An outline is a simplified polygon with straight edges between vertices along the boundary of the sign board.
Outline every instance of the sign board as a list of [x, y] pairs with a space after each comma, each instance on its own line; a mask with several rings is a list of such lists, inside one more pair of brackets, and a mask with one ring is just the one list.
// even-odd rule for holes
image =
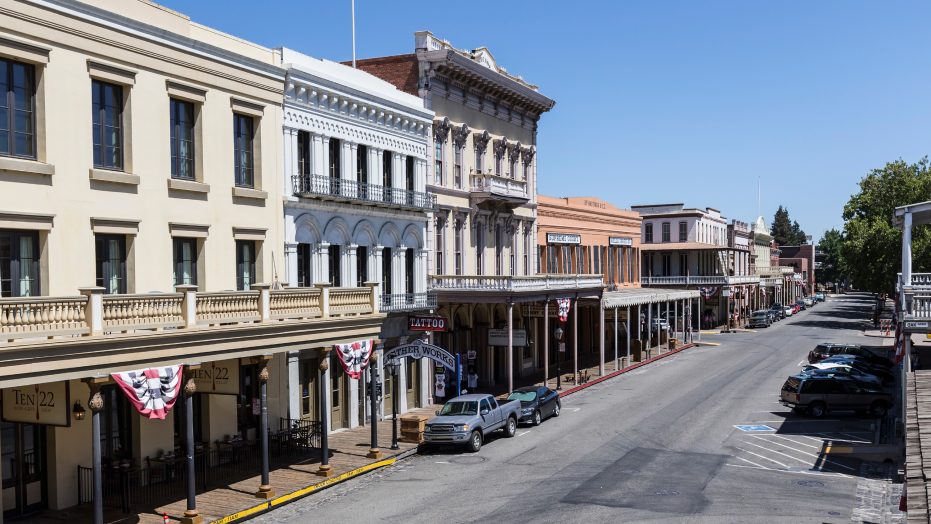
[[467, 353], [467, 359], [470, 360], [475, 360], [477, 357], [477, 352], [474, 350], [468, 350]]
[[581, 235], [577, 234], [557, 233], [547, 233], [546, 238], [548, 244], [581, 244]]
[[609, 246], [632, 246], [633, 239], [629, 237], [609, 237]]
[[456, 358], [447, 351], [437, 346], [416, 339], [414, 342], [389, 349], [384, 354], [385, 361], [395, 360], [399, 360], [403, 358], [412, 358], [417, 359], [428, 358], [451, 370], [455, 371], [456, 367]]
[[924, 322], [906, 321], [905, 323], [905, 327], [908, 328], [928, 328], [929, 326], [929, 322]]
[[239, 362], [235, 359], [231, 360], [227, 360], [203, 363], [199, 369], [189, 370], [189, 372], [193, 377], [196, 387], [197, 393], [214, 394], [224, 394], [239, 395]]
[[[491, 346], [499, 346], [508, 347], [508, 331], [505, 327], [504, 329], [488, 329], [488, 344]], [[522, 347], [527, 346], [527, 340], [526, 331], [521, 329], [513, 329], [513, 336], [512, 345], [516, 347]]]
[[409, 331], [416, 331], [445, 332], [447, 329], [447, 322], [445, 318], [441, 316], [425, 315], [410, 315], [408, 318], [408, 327]]
[[723, 290], [720, 294], [724, 297], [730, 297], [732, 292], [729, 290]]
[[558, 349], [560, 353], [565, 353], [566, 351], [566, 343], [564, 342], [559, 342], [559, 346]]
[[767, 425], [753, 424], [747, 425], [735, 425], [734, 427], [744, 432], [764, 432], [775, 431], [775, 429]]
[[70, 427], [71, 417], [70, 390], [68, 381], [49, 383], [2, 389], [2, 420], [8, 422], [15, 422]]

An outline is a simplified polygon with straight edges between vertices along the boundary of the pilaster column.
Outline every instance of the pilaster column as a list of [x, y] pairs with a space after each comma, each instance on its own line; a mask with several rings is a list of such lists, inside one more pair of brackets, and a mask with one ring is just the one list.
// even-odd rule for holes
[[429, 250], [421, 248], [417, 252], [417, 260], [415, 264], [415, 269], [414, 288], [415, 293], [425, 293], [427, 285], [428, 265], [427, 267]]
[[289, 287], [298, 287], [298, 266], [297, 253], [298, 243], [294, 242], [285, 242], [284, 247], [284, 254], [285, 260], [284, 264], [285, 268], [285, 281], [288, 283]]
[[298, 167], [299, 166], [297, 136], [298, 130], [291, 128], [284, 128], [284, 173], [282, 190], [284, 195], [292, 195], [294, 192], [294, 182], [292, 178], [300, 175]]
[[313, 276], [314, 284], [321, 282], [328, 282], [329, 276], [329, 262], [328, 249], [330, 244], [327, 242], [321, 242], [312, 248], [314, 252], [312, 256], [314, 262], [315, 270]]
[[330, 142], [331, 138], [327, 136], [322, 136], [321, 143], [322, 141], [322, 152], [321, 157], [322, 163], [322, 167], [321, 171], [323, 175], [329, 177], [330, 175], [329, 169], [330, 161]]
[[357, 270], [357, 250], [358, 246], [355, 244], [351, 244], [346, 247], [343, 257], [344, 257], [342, 272], [343, 284], [346, 287], [356, 287], [358, 277]]
[[329, 375], [329, 356], [328, 351], [323, 351], [319, 365], [320, 374], [317, 381], [318, 389], [319, 406], [322, 412], [320, 419], [321, 429], [321, 462], [317, 472], [318, 475], [328, 477], [332, 474], [332, 470], [328, 463], [329, 459], [328, 432], [329, 434], [331, 407], [327, 393], [330, 386]]
[[393, 262], [393, 281], [394, 293], [402, 294], [407, 292], [405, 280], [406, 278], [406, 262], [407, 246], [402, 245], [396, 250]]
[[318, 134], [313, 134], [311, 138], [312, 145], [311, 149], [312, 153], [311, 166], [312, 164], [312, 175], [323, 176], [326, 174], [326, 166], [324, 153], [328, 148], [328, 138]]
[[354, 181], [358, 181], [358, 173], [359, 169], [358, 156], [358, 144], [353, 142], [348, 144], [350, 148], [350, 156], [348, 165], [349, 167], [349, 171], [347, 174], [346, 178]]
[[94, 524], [103, 524], [103, 499], [102, 466], [101, 461], [102, 457], [100, 444], [101, 432], [101, 426], [100, 415], [104, 408], [104, 401], [100, 391], [100, 384], [89, 379], [87, 382], [90, 389], [90, 396], [88, 402], [88, 406], [92, 413], [92, 455], [93, 489], [93, 520]]
[[371, 260], [369, 277], [370, 281], [375, 281], [380, 283], [381, 287], [380, 291], [382, 295], [388, 293], [384, 282], [382, 282], [382, 274], [383, 262], [384, 246], [379, 244], [372, 247], [374, 253], [370, 253], [370, 262]]

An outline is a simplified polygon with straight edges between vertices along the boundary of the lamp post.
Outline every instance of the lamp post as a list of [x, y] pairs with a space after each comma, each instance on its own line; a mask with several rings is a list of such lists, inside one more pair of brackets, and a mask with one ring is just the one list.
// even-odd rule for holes
[[813, 295], [815, 291], [815, 248], [812, 235], [806, 235], [806, 239], [811, 247], [811, 265], [809, 275], [809, 279], [810, 285], [809, 294]]
[[561, 342], [564, 335], [564, 331], [561, 326], [557, 326], [554, 332], [554, 336], [557, 342], [557, 349], [555, 359], [556, 368], [557, 376], [557, 385], [556, 389], [559, 390], [561, 389], [561, 382], [560, 361], [559, 354], [561, 347]]
[[381, 457], [381, 453], [378, 447], [377, 428], [377, 411], [378, 407], [377, 382], [378, 378], [376, 365], [377, 361], [377, 353], [373, 350], [371, 353], [369, 365], [370, 388], [371, 430], [371, 447], [367, 456], [373, 459], [377, 459]]
[[397, 360], [392, 359], [385, 362], [385, 367], [386, 371], [392, 378], [392, 442], [390, 448], [392, 450], [399, 450], [398, 439], [397, 417], [398, 405], [398, 378], [399, 364]]

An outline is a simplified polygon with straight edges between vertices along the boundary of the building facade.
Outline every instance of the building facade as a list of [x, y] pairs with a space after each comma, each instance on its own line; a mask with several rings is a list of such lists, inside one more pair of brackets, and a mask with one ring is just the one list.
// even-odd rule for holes
[[[426, 189], [437, 197], [437, 207], [427, 233], [433, 244], [429, 254], [430, 290], [437, 292], [438, 313], [445, 318], [450, 330], [436, 335], [435, 342], [462, 356], [471, 389], [494, 389], [512, 385], [515, 378], [531, 377], [546, 366], [542, 320], [516, 304], [542, 303], [549, 297], [576, 297], [583, 293], [601, 293], [602, 276], [578, 278], [555, 279], [538, 274], [535, 260], [537, 227], [536, 222], [537, 130], [541, 116], [556, 104], [536, 87], [498, 65], [488, 48], [463, 51], [425, 31], [415, 33], [415, 53], [356, 61], [359, 68], [389, 81], [401, 90], [420, 97], [425, 107], [435, 113], [427, 161], [431, 167]], [[452, 385], [449, 375], [444, 384]]]

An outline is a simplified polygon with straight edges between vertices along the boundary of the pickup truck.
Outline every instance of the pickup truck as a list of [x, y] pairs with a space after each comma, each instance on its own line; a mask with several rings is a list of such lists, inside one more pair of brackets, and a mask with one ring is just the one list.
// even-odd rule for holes
[[428, 444], [453, 444], [464, 445], [473, 452], [479, 451], [487, 434], [503, 428], [506, 437], [515, 437], [518, 420], [520, 416], [521, 404], [519, 400], [498, 402], [491, 394], [469, 394], [456, 397], [446, 402], [442, 409], [436, 412], [436, 416], [428, 421], [425, 428], [424, 441]]

